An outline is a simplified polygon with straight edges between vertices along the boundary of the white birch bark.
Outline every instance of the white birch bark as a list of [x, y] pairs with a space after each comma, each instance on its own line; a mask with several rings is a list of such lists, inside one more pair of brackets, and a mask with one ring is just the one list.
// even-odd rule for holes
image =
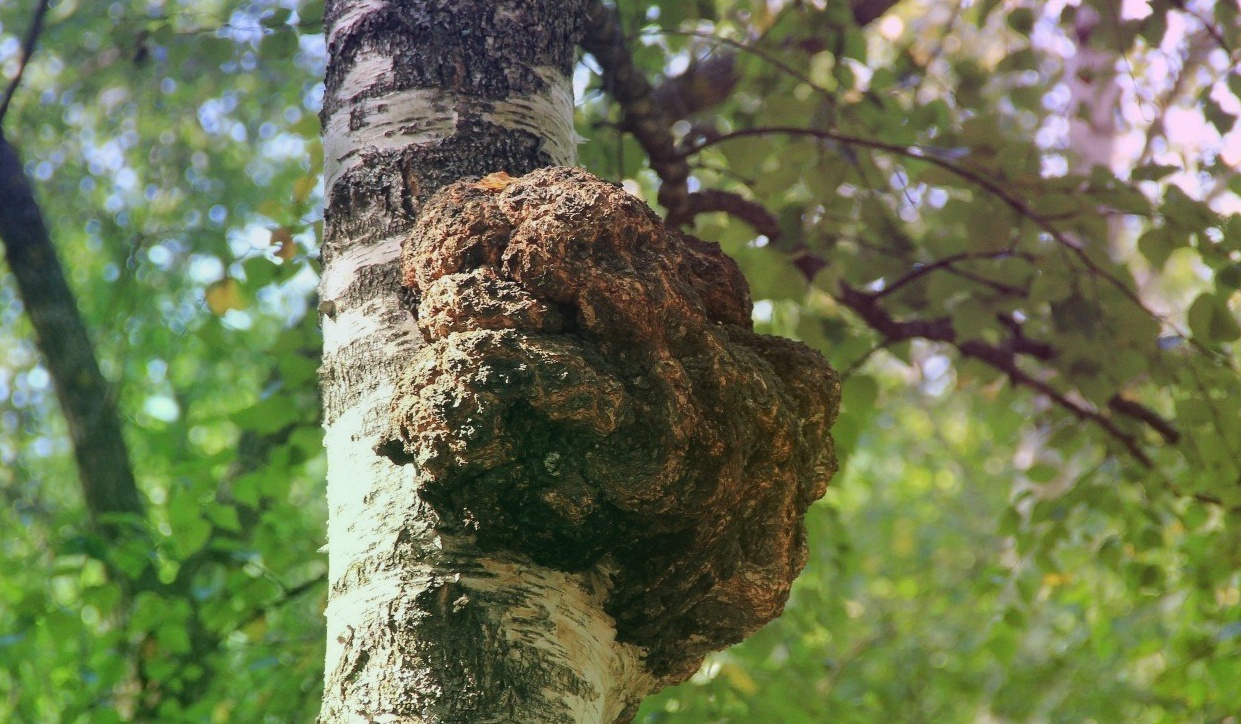
[[398, 284], [398, 254], [420, 204], [437, 188], [460, 177], [502, 171], [518, 176], [538, 166], [574, 163], [570, 77], [580, 2], [470, 0], [454, 3], [329, 0], [325, 18], [330, 57], [324, 114], [326, 225], [320, 292], [324, 346], [322, 375], [328, 466], [330, 586], [326, 683], [322, 722], [609, 722], [628, 719], [651, 685], [634, 646], [617, 643], [612, 619], [602, 611], [603, 583], [518, 561], [482, 557], [462, 540], [446, 540], [435, 532], [435, 513], [418, 498], [411, 466], [397, 466], [374, 451], [386, 427], [396, 380], [421, 342]]

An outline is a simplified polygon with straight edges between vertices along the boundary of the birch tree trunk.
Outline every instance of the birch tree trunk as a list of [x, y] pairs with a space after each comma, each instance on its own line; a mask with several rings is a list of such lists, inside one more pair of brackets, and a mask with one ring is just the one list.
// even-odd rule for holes
[[839, 407], [840, 382], [821, 355], [798, 343], [754, 334], [749, 291], [738, 266], [717, 247], [668, 227], [644, 203], [573, 165], [571, 74], [583, 1], [541, 0], [395, 2], [362, 0], [327, 4], [328, 69], [323, 114], [327, 210], [320, 294], [325, 349], [322, 378], [328, 460], [330, 584], [324, 722], [625, 722], [646, 694], [691, 676], [707, 653], [741, 640], [778, 615], [808, 555], [802, 519], [837, 467], [829, 429]]
[[576, 0], [454, 0], [450, 2], [388, 2], [384, 0], [329, 0], [325, 14], [330, 57], [323, 110], [326, 216], [320, 307], [325, 348], [322, 377], [328, 462], [330, 586], [326, 685], [321, 717], [324, 722], [382, 721], [395, 722], [610, 722], [633, 710], [645, 690], [635, 646], [617, 644], [611, 619], [603, 612], [600, 589], [584, 578], [501, 557], [483, 557], [464, 540], [449, 540], [435, 531], [435, 514], [418, 496], [411, 470], [376, 454], [397, 378], [421, 343], [412, 318], [400, 302], [398, 255], [421, 203], [446, 182], [503, 170], [516, 176], [541, 166], [573, 164], [571, 73], [581, 6]]

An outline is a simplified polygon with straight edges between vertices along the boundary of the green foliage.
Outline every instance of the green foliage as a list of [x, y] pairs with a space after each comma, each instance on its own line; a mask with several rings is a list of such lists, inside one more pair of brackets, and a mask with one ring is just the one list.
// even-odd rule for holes
[[[323, 575], [323, 462], [314, 376], [320, 342], [313, 315], [304, 314], [316, 275], [308, 257], [317, 244], [319, 200], [313, 194], [320, 168], [315, 85], [322, 74], [321, 21], [267, 4], [114, 2], [53, 5], [40, 46], [5, 120], [5, 135], [21, 153], [109, 378], [115, 381], [137, 475], [150, 511], [134, 539], [110, 548], [89, 533], [55, 400], [7, 276], [0, 282], [5, 319], [0, 331], [0, 482], [7, 504], [0, 509], [0, 721], [285, 721], [312, 719], [321, 684]], [[6, 3], [0, 11], [6, 42], [27, 28], [34, 3]]]
[[[844, 375], [844, 411], [834, 431], [846, 467], [809, 520], [812, 558], [784, 617], [747, 642], [712, 658], [692, 681], [649, 700], [639, 722], [1061, 721], [1138, 722], [1219, 721], [1241, 710], [1237, 509], [1241, 504], [1241, 422], [1236, 345], [1241, 336], [1241, 177], [1237, 176], [1241, 29], [1234, 3], [1153, 3], [1147, 17], [1117, 16], [1115, 3], [1092, 0], [1050, 15], [1046, 3], [905, 1], [860, 29], [845, 3], [647, 0], [619, 4], [638, 67], [656, 82], [697, 62], [732, 55], [735, 85], [718, 104], [673, 126], [689, 155], [695, 187], [729, 191], [768, 210], [779, 233], [767, 237], [725, 212], [698, 216], [695, 231], [733, 253], [752, 283], [758, 327], [817, 346]], [[8, 276], [0, 277], [0, 665], [0, 721], [311, 721], [322, 677], [323, 468], [315, 386], [319, 341], [313, 312], [314, 252], [321, 232], [317, 111], [324, 57], [321, 2], [59, 2], [3, 125], [22, 155], [121, 407], [148, 515], [132, 538], [110, 548], [88, 531], [54, 394]], [[617, 131], [618, 110], [582, 65], [581, 163], [652, 200], [659, 184], [638, 143]], [[1119, 84], [1116, 161], [1091, 168], [1070, 127], [1079, 110], [1071, 83], [1092, 77], [1071, 63], [1089, 49], [1111, 59], [1095, 82]], [[3, 49], [25, 30], [34, 2], [0, 4]], [[859, 290], [893, 323], [933, 326], [881, 328], [843, 290]], [[1085, 35], [1077, 30], [1091, 9], [1100, 17]]]

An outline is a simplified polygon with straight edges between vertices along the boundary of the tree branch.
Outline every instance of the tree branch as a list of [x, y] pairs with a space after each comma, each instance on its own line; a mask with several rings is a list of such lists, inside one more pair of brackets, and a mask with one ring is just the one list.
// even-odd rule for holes
[[0, 127], [8, 110], [11, 100], [20, 84], [26, 67], [42, 30], [42, 23], [51, 0], [41, 0], [37, 6], [29, 28], [21, 46], [21, 55], [16, 73], [0, 99]]
[[[977, 339], [959, 340], [950, 320], [946, 318], [929, 321], [897, 321], [879, 305], [875, 296], [841, 283], [836, 297], [842, 304], [855, 312], [871, 327], [884, 336], [887, 341], [900, 341], [915, 338], [951, 343], [964, 356], [978, 360], [1006, 374], [1015, 385], [1028, 388], [1044, 396], [1079, 419], [1096, 425], [1118, 442], [1144, 467], [1151, 468], [1154, 464], [1133, 435], [1122, 431], [1110, 417], [1084, 403], [1077, 401], [1023, 370], [1017, 364], [1018, 349], [1014, 344], [994, 345]], [[1136, 402], [1123, 399], [1124, 405], [1108, 405], [1115, 411], [1141, 420], [1162, 433], [1166, 430], [1176, 434], [1169, 424]], [[1158, 424], [1152, 424], [1151, 419], [1158, 420]]]
[[[596, 59], [601, 70], [604, 90], [616, 100], [622, 111], [622, 129], [631, 133], [646, 152], [652, 169], [661, 180], [657, 201], [667, 210], [666, 220], [670, 225], [681, 226], [691, 222], [695, 213], [687, 186], [690, 173], [688, 163], [678, 151], [671, 129], [671, 123], [689, 114], [703, 111], [718, 104], [728, 97], [736, 81], [731, 57], [722, 57], [702, 62], [697, 70], [710, 74], [712, 89], [707, 93], [685, 94], [684, 90], [699, 80], [688, 77], [670, 79], [656, 90], [635, 66], [616, 11], [604, 5], [602, 0], [590, 0], [586, 12], [587, 22], [581, 46]], [[858, 26], [865, 26], [890, 9], [899, 0], [851, 0], [850, 7]], [[670, 98], [693, 98], [685, 107], [671, 107]]]
[[707, 189], [689, 194], [686, 201], [686, 208], [691, 218], [701, 213], [722, 212], [739, 219], [750, 225], [757, 234], [766, 236], [773, 241], [780, 239], [781, 231], [778, 221], [763, 205], [728, 191]]
[[650, 165], [662, 181], [658, 195], [658, 202], [666, 208], [668, 224], [682, 225], [689, 220], [687, 180], [689, 176], [689, 165], [678, 151], [670, 129], [670, 123], [654, 99], [652, 86], [635, 66], [615, 10], [604, 6], [601, 0], [591, 0], [587, 7], [585, 33], [580, 45], [596, 59], [601, 69], [604, 90], [616, 100], [622, 109], [621, 127], [632, 134], [647, 153]]
[[940, 168], [979, 187], [1008, 206], [1020, 216], [1027, 219], [1074, 255], [1087, 270], [1116, 289], [1128, 300], [1153, 318], [1171, 325], [1171, 323], [1147, 309], [1137, 292], [1099, 266], [1078, 241], [1070, 238], [1023, 200], [983, 172], [957, 164], [939, 156], [936, 149], [888, 143], [831, 131], [799, 127], [778, 126], [743, 129], [701, 141], [683, 152], [688, 157], [706, 148], [731, 140], [748, 137], [778, 135], [811, 137], [845, 145], [882, 151], [906, 158], [925, 162]]
[[[89, 337], [18, 154], [0, 129], [0, 239], [22, 300], [34, 328], [38, 346], [46, 362], [68, 425], [85, 502], [93, 523], [110, 542], [118, 539], [125, 527], [119, 517], [143, 517], [143, 501], [137, 489], [114, 398], [97, 364]], [[22, 68], [33, 48], [47, 3], [41, 2], [25, 42]], [[20, 77], [20, 71], [6, 92], [1, 112], [6, 109]]]
[[[774, 216], [760, 204], [730, 192], [714, 191], [687, 192], [688, 158], [709, 146], [740, 137], [777, 134], [810, 136], [846, 145], [881, 151], [935, 165], [975, 185], [1013, 209], [1074, 254], [1088, 271], [1107, 281], [1133, 303], [1150, 314], [1136, 292], [1102, 268], [1087, 254], [1086, 250], [1022, 200], [988, 176], [935, 155], [935, 149], [900, 145], [823, 130], [790, 127], [746, 129], [703, 139], [687, 149], [678, 150], [670, 129], [671, 121], [686, 115], [686, 109], [674, 108], [668, 114], [660, 106], [681, 86], [689, 86], [691, 78], [672, 78], [656, 91], [634, 66], [614, 11], [593, 0], [588, 11], [588, 26], [582, 47], [596, 58], [603, 72], [604, 89], [621, 105], [624, 129], [632, 133], [647, 153], [651, 167], [662, 180], [658, 201], [667, 208], [669, 224], [687, 224], [698, 212], [723, 211], [751, 225], [758, 232], [776, 240], [780, 229]], [[975, 339], [958, 341], [950, 319], [896, 321], [878, 305], [878, 298], [938, 267], [961, 273], [952, 266], [961, 257], [916, 270], [881, 293], [869, 295], [842, 283], [836, 299], [857, 313], [888, 342], [919, 338], [952, 344], [965, 356], [977, 359], [1005, 373], [1014, 384], [1035, 390], [1080, 419], [1097, 425], [1117, 441], [1146, 468], [1153, 464], [1133, 435], [1122, 431], [1108, 415], [1071, 398], [1016, 366], [1017, 354], [1049, 362], [1059, 354], [1051, 345], [1023, 337], [1016, 319], [1000, 317], [1011, 336], [1001, 347]], [[1142, 422], [1173, 444], [1180, 436], [1171, 424], [1140, 404], [1115, 395], [1107, 406], [1112, 412]], [[895, 0], [853, 0], [850, 5], [859, 26], [873, 21], [895, 4]], [[693, 101], [691, 112], [700, 112], [728, 96], [713, 91]], [[731, 62], [722, 60], [709, 67], [713, 75], [733, 83]], [[803, 260], [819, 261], [811, 267], [820, 269], [823, 260], [805, 254]], [[1020, 291], [1008, 287], [1004, 293]]]

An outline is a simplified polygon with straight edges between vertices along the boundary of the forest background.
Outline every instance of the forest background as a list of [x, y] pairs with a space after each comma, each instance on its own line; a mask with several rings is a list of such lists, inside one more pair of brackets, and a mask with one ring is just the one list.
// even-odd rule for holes
[[[844, 375], [844, 410], [834, 431], [844, 468], [810, 516], [811, 558], [783, 617], [743, 644], [711, 657], [693, 680], [647, 700], [638, 721], [1218, 721], [1240, 710], [1241, 418], [1236, 350], [1241, 286], [1241, 23], [1236, 2], [798, 2], [794, 0], [668, 0], [619, 4], [628, 60], [652, 86], [660, 116], [638, 116], [606, 60], [584, 54], [575, 77], [581, 164], [677, 217], [736, 258], [751, 283], [757, 328], [812, 344]], [[163, 721], [312, 721], [323, 676], [324, 466], [319, 418], [316, 253], [321, 227], [319, 113], [325, 51], [317, 2], [9, 2], [0, 7], [0, 63], [10, 91], [2, 100], [0, 342], [0, 720], [120, 722], [146, 706]], [[20, 288], [21, 264], [35, 258], [12, 171], [25, 172], [68, 283], [32, 300]], [[70, 328], [75, 307], [91, 345], [38, 345], [34, 319]], [[74, 465], [81, 448], [124, 440], [124, 471]], [[38, 16], [37, 52], [24, 62]]]

